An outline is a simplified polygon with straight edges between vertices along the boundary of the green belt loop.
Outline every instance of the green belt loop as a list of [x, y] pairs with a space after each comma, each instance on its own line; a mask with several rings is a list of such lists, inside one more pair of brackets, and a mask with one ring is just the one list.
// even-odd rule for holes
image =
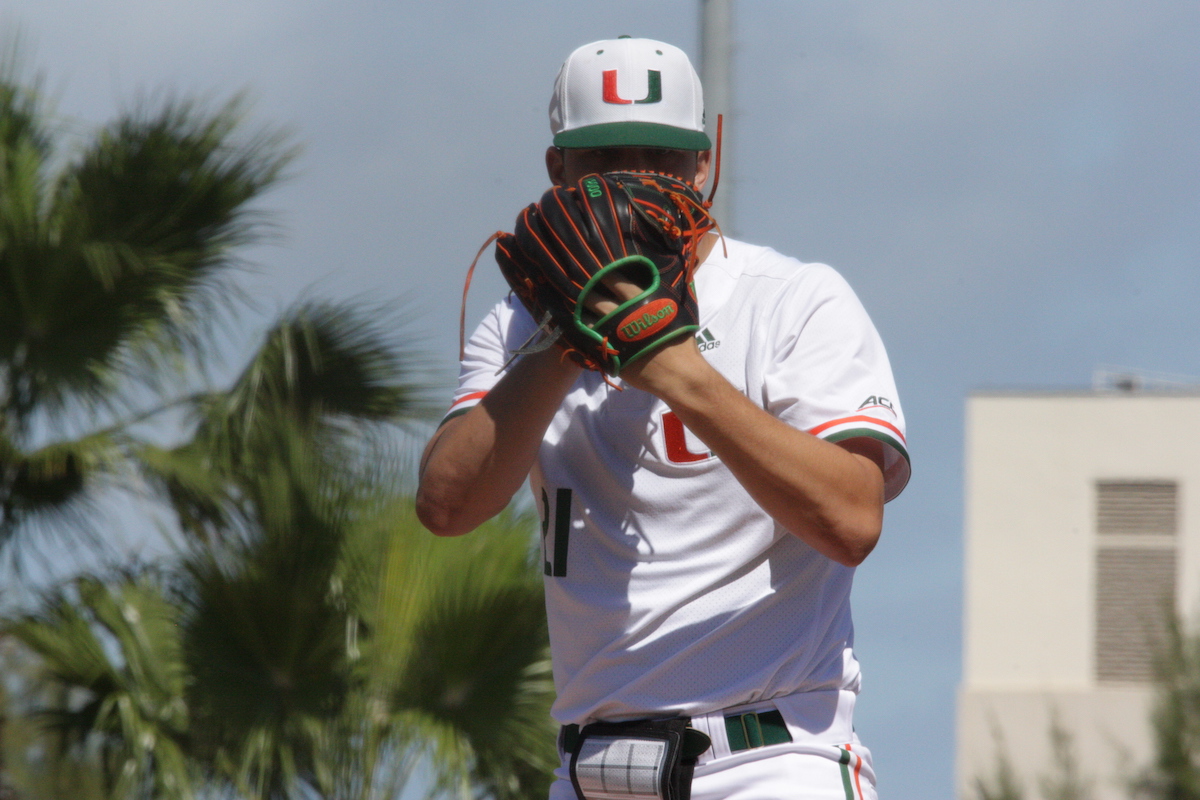
[[745, 731], [746, 741], [749, 748], [755, 748], [763, 746], [763, 739], [758, 714], [750, 713], [742, 715], [741, 720], [742, 726]]
[[763, 746], [792, 742], [792, 739], [781, 714], [777, 709], [758, 713], [753, 712], [725, 717], [727, 737], [731, 753]]

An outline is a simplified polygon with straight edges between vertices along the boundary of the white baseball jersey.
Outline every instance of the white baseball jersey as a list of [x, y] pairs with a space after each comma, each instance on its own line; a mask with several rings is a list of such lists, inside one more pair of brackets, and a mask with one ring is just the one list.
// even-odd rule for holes
[[[777, 524], [751, 498], [729, 471], [656, 396], [628, 387], [618, 392], [596, 372], [584, 372], [569, 392], [546, 433], [529, 482], [542, 517], [542, 553], [557, 698], [552, 714], [561, 723], [699, 714], [797, 692], [836, 689], [857, 691], [859, 680], [849, 602], [853, 570], [826, 558]], [[831, 441], [867, 436], [884, 442], [886, 499], [897, 496], [909, 477], [903, 418], [885, 350], [868, 316], [847, 283], [828, 265], [800, 263], [768, 249], [726, 239], [727, 257], [719, 243], [696, 274], [701, 326], [697, 340], [708, 362], [755, 404], [793, 427]], [[500, 379], [502, 366], [536, 326], [515, 298], [497, 305], [469, 340], [451, 415], [470, 409]]]

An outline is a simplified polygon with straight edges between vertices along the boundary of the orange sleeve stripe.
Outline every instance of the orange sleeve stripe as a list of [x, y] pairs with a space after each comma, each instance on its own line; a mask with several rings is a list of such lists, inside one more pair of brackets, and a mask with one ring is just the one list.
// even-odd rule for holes
[[[866, 798], [862, 790], [860, 776], [862, 765], [862, 757], [855, 752], [856, 763], [853, 775], [859, 798]], [[847, 751], [851, 751], [851, 743], [846, 743], [845, 748]]]
[[449, 409], [452, 409], [461, 404], [469, 401], [479, 399], [485, 396], [486, 392], [482, 391], [470, 393], [454, 401]]
[[895, 426], [889, 423], [870, 416], [861, 415], [843, 418], [830, 421], [817, 426], [807, 431], [812, 435], [817, 435], [832, 427], [847, 423], [856, 422], [862, 422], [874, 424], [887, 428], [898, 436], [901, 443], [906, 444], [906, 439], [903, 433]]

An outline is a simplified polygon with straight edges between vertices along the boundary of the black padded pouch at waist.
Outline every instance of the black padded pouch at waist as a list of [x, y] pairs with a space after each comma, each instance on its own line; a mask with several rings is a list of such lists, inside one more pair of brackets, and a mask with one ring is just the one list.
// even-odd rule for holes
[[689, 720], [684, 718], [609, 723], [596, 722], [579, 729], [577, 737], [563, 737], [574, 740], [569, 748], [571, 781], [579, 800], [690, 800], [691, 782], [697, 759], [711, 745], [708, 736], [688, 726]]

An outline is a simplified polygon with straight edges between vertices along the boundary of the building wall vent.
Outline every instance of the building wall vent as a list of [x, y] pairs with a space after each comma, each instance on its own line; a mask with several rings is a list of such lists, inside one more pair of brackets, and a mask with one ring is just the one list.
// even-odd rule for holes
[[1175, 537], [1177, 524], [1177, 485], [1173, 482], [1145, 482], [1103, 481], [1097, 483], [1097, 526], [1099, 535], [1163, 535]]
[[1163, 635], [1165, 616], [1175, 605], [1177, 562], [1177, 484], [1172, 481], [1100, 481], [1096, 485], [1097, 552], [1096, 559], [1096, 630], [1095, 647], [1097, 680], [1103, 682], [1150, 682], [1153, 678], [1155, 648]]

